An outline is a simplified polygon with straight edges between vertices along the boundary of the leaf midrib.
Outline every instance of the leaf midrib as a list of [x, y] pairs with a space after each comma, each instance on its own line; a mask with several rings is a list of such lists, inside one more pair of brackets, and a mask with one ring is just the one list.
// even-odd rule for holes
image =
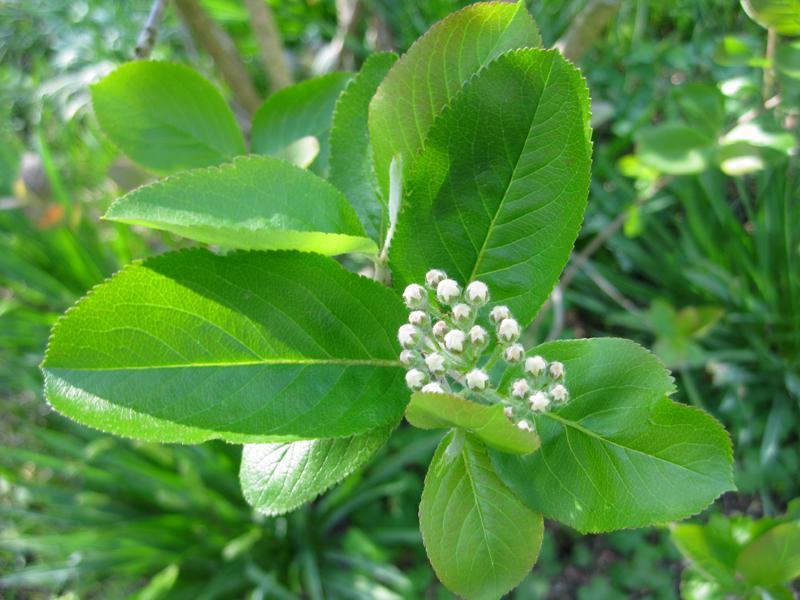
[[157, 365], [110, 367], [103, 367], [67, 368], [48, 365], [46, 361], [41, 367], [51, 371], [125, 371], [186, 368], [232, 367], [247, 366], [287, 365], [331, 365], [354, 366], [400, 367], [401, 363], [396, 359], [311, 359], [305, 358], [299, 359], [280, 358], [276, 359], [265, 359], [231, 362], [232, 361], [184, 363]]

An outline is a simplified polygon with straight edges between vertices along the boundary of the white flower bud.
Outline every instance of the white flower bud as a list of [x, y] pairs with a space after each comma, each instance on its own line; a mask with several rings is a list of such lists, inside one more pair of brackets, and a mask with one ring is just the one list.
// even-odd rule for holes
[[466, 287], [466, 296], [468, 301], [474, 305], [479, 305], [481, 306], [487, 303], [489, 299], [489, 291], [487, 285], [480, 281], [473, 281]]
[[425, 362], [429, 370], [433, 373], [443, 373], [445, 370], [445, 358], [441, 354], [435, 353], [431, 353], [425, 358]]
[[444, 337], [445, 347], [450, 351], [458, 353], [463, 351], [463, 345], [467, 336], [461, 330], [450, 330]]
[[534, 376], [540, 375], [545, 369], [547, 365], [543, 357], [536, 355], [537, 356], [530, 357], [526, 359], [524, 367], [524, 371]]
[[538, 391], [530, 396], [529, 401], [531, 408], [535, 411], [541, 412], [547, 409], [550, 404], [550, 400], [547, 395], [543, 391]]
[[469, 388], [473, 390], [484, 390], [488, 384], [489, 376], [483, 370], [477, 369], [473, 369], [466, 374], [466, 383]]
[[413, 325], [420, 326], [424, 324], [428, 318], [427, 314], [423, 311], [419, 310], [414, 310], [409, 315], [409, 322]]
[[518, 423], [517, 422], [517, 426], [520, 430], [528, 432], [532, 432], [532, 428], [529, 422], [525, 420], [523, 420]]
[[555, 361], [550, 364], [549, 372], [551, 376], [556, 379], [561, 379], [564, 375], [564, 366], [561, 362]]
[[444, 304], [450, 304], [460, 296], [461, 291], [457, 282], [451, 279], [444, 279], [437, 284], [437, 299]]
[[512, 419], [513, 417], [513, 411], [512, 407], [508, 406], [505, 406], [503, 410], [504, 414], [508, 419]]
[[403, 350], [400, 354], [399, 361], [405, 366], [409, 366], [413, 365], [416, 361], [418, 357], [417, 353], [411, 350]]
[[463, 303], [458, 303], [453, 308], [453, 316], [456, 321], [465, 321], [470, 318], [471, 310], [470, 306]]
[[426, 384], [422, 387], [421, 392], [425, 393], [444, 394], [445, 392], [440, 383], [436, 382], [431, 382]]
[[505, 318], [500, 323], [498, 327], [498, 337], [503, 341], [509, 342], [514, 341], [520, 336], [520, 328], [518, 322], [512, 318]]
[[405, 348], [411, 348], [415, 346], [419, 335], [419, 331], [415, 326], [408, 324], [403, 324], [398, 331], [398, 339], [401, 345]]
[[515, 343], [506, 348], [503, 355], [505, 361], [510, 363], [514, 363], [520, 361], [523, 357], [525, 352], [524, 348], [521, 344]]
[[406, 305], [410, 308], [415, 308], [423, 305], [426, 297], [426, 293], [423, 287], [417, 284], [410, 284], [405, 289], [403, 293], [403, 298]]
[[524, 379], [516, 379], [512, 384], [512, 395], [516, 397], [522, 398], [526, 396], [530, 389], [528, 382]]
[[469, 331], [469, 338], [472, 344], [477, 345], [482, 345], [488, 342], [488, 334], [486, 330], [482, 327], [478, 325], [474, 325]]
[[550, 389], [550, 393], [554, 400], [560, 403], [566, 401], [568, 393], [566, 387], [561, 384], [557, 384]]
[[413, 391], [422, 387], [426, 379], [426, 374], [422, 371], [418, 369], [411, 369], [406, 373], [405, 378], [406, 383]]
[[426, 273], [425, 278], [427, 285], [432, 288], [436, 287], [442, 280], [446, 279], [446, 273], [441, 270], [436, 269], [432, 269]]
[[505, 319], [510, 318], [510, 311], [507, 306], [496, 306], [491, 310], [490, 314], [490, 318], [494, 323], [498, 323]]
[[442, 339], [447, 332], [448, 328], [446, 321], [440, 320], [435, 323], [432, 328], [432, 332], [434, 336], [439, 339]]

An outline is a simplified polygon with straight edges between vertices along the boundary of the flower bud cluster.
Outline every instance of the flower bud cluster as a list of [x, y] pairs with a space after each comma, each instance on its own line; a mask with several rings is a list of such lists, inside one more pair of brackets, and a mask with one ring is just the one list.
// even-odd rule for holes
[[[403, 348], [399, 359], [407, 370], [405, 381], [410, 389], [430, 393], [455, 393], [470, 397], [484, 403], [501, 403], [507, 416], [521, 429], [531, 431], [534, 415], [563, 405], [569, 400], [563, 363], [548, 362], [540, 356], [526, 357], [526, 350], [520, 342], [521, 328], [507, 306], [487, 307], [490, 297], [488, 286], [480, 281], [472, 281], [464, 288], [442, 270], [434, 269], [426, 273], [424, 285], [413, 283], [404, 288], [403, 299], [410, 312], [408, 322], [398, 329], [398, 339]], [[523, 376], [513, 381], [505, 394], [492, 387], [490, 372], [498, 361], [522, 366]], [[492, 346], [492, 353], [485, 352]]]

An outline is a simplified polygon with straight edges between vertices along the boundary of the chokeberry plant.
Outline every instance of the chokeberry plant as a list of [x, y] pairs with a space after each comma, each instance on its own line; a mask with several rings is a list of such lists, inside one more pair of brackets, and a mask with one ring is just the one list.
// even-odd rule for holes
[[[86, 425], [122, 436], [162, 442], [197, 443], [216, 438], [243, 445], [241, 483], [245, 497], [260, 511], [276, 516], [311, 500], [367, 462], [404, 417], [415, 427], [446, 431], [427, 473], [419, 514], [423, 539], [434, 570], [447, 588], [469, 599], [498, 598], [518, 584], [537, 560], [545, 516], [587, 533], [662, 523], [695, 514], [732, 486], [730, 439], [708, 414], [670, 400], [674, 385], [666, 368], [644, 348], [623, 339], [580, 339], [533, 345], [525, 331], [550, 293], [568, 259], [582, 221], [587, 199], [591, 160], [590, 97], [579, 71], [556, 51], [541, 49], [536, 25], [521, 3], [488, 2], [471, 5], [433, 26], [401, 59], [389, 53], [371, 56], [357, 75], [336, 73], [288, 88], [270, 97], [253, 119], [249, 157], [245, 140], [220, 93], [202, 77], [179, 65], [143, 61], [125, 64], [92, 88], [95, 115], [111, 140], [136, 161], [166, 177], [122, 196], [109, 210], [106, 219], [168, 231], [211, 246], [172, 252], [130, 265], [81, 299], [54, 327], [43, 366], [47, 399], [58, 411]], [[371, 278], [351, 272], [365, 256], [372, 261]]]

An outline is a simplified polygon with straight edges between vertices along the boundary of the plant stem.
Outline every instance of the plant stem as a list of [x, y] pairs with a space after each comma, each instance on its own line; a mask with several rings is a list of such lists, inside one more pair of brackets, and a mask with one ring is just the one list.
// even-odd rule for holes
[[251, 27], [259, 49], [261, 61], [270, 81], [271, 90], [276, 91], [293, 84], [294, 80], [283, 49], [282, 39], [270, 7], [264, 0], [244, 0], [250, 16]]
[[766, 102], [772, 96], [774, 85], [774, 68], [775, 54], [777, 43], [777, 31], [773, 28], [768, 29], [766, 54], [767, 64], [764, 69], [763, 74], [763, 100]]
[[575, 63], [582, 57], [620, 8], [621, 0], [591, 0], [587, 6], [577, 14], [564, 34], [556, 43], [554, 47], [561, 51], [564, 56]]
[[166, 0], [154, 0], [143, 28], [139, 34], [134, 52], [136, 59], [144, 59], [149, 58], [155, 44], [159, 25], [163, 15], [166, 4]]

